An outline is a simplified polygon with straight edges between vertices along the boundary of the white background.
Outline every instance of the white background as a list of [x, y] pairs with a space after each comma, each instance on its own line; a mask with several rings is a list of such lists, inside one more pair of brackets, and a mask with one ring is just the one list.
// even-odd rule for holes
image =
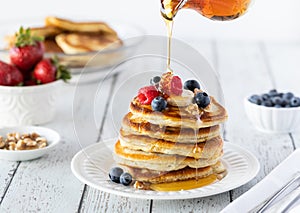
[[[300, 40], [300, 0], [254, 0], [254, 3], [247, 14], [240, 18], [234, 21], [224, 23], [211, 21], [202, 17], [193, 11], [181, 11], [176, 18], [174, 37], [182, 39], [190, 37], [221, 39], [230, 39], [241, 40], [245, 39], [258, 40]], [[23, 1], [17, 0], [6, 0], [1, 2], [0, 23], [13, 19], [19, 19], [24, 20], [29, 17], [41, 18], [47, 15], [56, 15], [69, 18], [76, 17], [98, 17], [104, 20], [119, 20], [139, 25], [145, 29], [148, 34], [162, 35], [166, 35], [166, 30], [160, 15], [160, 0], [83, 0], [79, 1], [69, 0], [48, 0], [44, 1], [30, 0]]]

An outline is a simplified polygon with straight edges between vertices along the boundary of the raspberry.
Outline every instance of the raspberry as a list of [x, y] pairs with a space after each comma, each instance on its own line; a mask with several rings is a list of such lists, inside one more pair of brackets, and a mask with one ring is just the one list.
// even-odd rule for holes
[[182, 83], [181, 79], [177, 76], [173, 76], [172, 80], [171, 81], [171, 94], [178, 95], [178, 96], [182, 94], [183, 90], [182, 89]]
[[181, 95], [183, 90], [182, 89], [182, 83], [181, 79], [177, 76], [173, 76], [172, 73], [168, 72], [168, 73], [163, 74], [162, 78], [160, 82], [160, 89], [164, 94], [169, 95], [177, 95], [177, 96]]
[[138, 97], [139, 102], [142, 104], [147, 104], [147, 105], [151, 104], [152, 100], [156, 97], [159, 96], [159, 92], [157, 90], [155, 86], [147, 86], [145, 87], [144, 87], [140, 89], [139, 88], [137, 99]]

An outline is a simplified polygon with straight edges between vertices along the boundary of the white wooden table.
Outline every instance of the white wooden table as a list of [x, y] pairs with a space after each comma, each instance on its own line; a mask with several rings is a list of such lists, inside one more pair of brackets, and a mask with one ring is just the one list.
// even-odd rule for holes
[[[37, 160], [25, 162], [14, 162], [0, 161], [0, 212], [139, 212], [218, 212], [258, 182], [300, 145], [300, 134], [288, 134], [278, 135], [261, 133], [254, 128], [246, 117], [243, 106], [243, 99], [246, 95], [264, 92], [274, 88], [279, 90], [290, 91], [300, 95], [300, 42], [272, 43], [261, 42], [201, 41], [194, 40], [191, 44], [207, 57], [220, 76], [229, 115], [229, 119], [225, 126], [224, 137], [226, 141], [240, 145], [252, 152], [259, 160], [261, 164], [261, 169], [257, 177], [245, 185], [234, 190], [210, 197], [192, 199], [188, 200], [164, 201], [131, 199], [102, 192], [85, 185], [75, 178], [70, 169], [70, 163], [72, 158], [81, 148], [94, 143], [100, 139], [109, 137], [112, 130], [110, 125], [106, 121], [110, 113], [109, 106], [114, 103], [110, 95], [122, 82], [120, 75], [109, 79], [102, 85], [100, 102], [95, 117], [97, 128], [92, 128], [86, 121], [91, 119], [88, 114], [92, 104], [86, 104], [85, 100], [89, 98], [90, 91], [96, 88], [93, 84], [81, 86], [81, 92], [75, 96], [82, 104], [74, 106], [76, 125], [81, 129], [80, 137], [85, 138], [85, 143], [79, 144], [74, 130], [72, 110], [75, 91], [75, 86], [65, 86], [61, 94], [58, 110], [55, 120], [45, 126], [52, 128], [60, 133], [63, 141], [61, 146], [57, 148], [47, 155]], [[120, 104], [126, 107], [128, 103]]]

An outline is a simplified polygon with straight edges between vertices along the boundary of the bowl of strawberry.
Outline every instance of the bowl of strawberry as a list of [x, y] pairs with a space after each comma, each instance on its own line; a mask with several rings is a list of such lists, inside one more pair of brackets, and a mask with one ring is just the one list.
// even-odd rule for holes
[[[14, 46], [9, 51], [9, 62], [0, 59], [0, 99], [1, 103], [0, 110], [0, 126], [9, 126], [24, 125], [41, 124], [46, 123], [52, 120], [55, 114], [56, 108], [56, 100], [63, 83], [67, 81], [71, 78], [70, 74], [67, 68], [59, 64], [56, 58], [44, 58], [44, 48], [41, 42], [42, 38], [31, 36], [30, 30], [21, 28], [16, 35], [16, 41]], [[46, 109], [48, 113], [44, 113]]]

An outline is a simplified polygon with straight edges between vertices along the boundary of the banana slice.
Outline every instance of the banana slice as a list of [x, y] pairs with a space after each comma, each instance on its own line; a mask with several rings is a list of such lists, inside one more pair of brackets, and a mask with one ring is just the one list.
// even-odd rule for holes
[[168, 104], [173, 106], [184, 107], [189, 105], [193, 103], [194, 95], [194, 93], [192, 91], [188, 90], [183, 90], [182, 94], [179, 96], [170, 96], [167, 100]]

